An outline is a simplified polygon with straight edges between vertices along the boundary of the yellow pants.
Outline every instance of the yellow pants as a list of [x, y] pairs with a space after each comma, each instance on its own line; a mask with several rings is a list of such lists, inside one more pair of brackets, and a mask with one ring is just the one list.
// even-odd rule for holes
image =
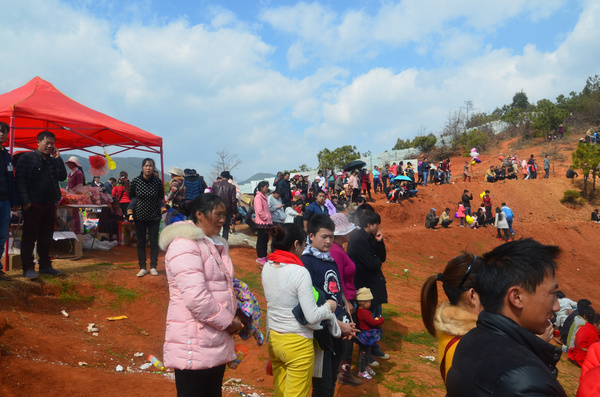
[[269, 333], [268, 348], [273, 370], [274, 379], [273, 384], [275, 397], [302, 397], [309, 396], [311, 384], [314, 362], [314, 353], [313, 340], [301, 336], [296, 334], [280, 334], [270, 329]]

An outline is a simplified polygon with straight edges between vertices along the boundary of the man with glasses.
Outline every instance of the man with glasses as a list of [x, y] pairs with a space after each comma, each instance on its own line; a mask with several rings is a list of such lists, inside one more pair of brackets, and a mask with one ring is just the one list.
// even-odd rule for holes
[[[0, 257], [4, 254], [5, 246], [8, 236], [11, 212], [11, 210], [16, 210], [18, 206], [18, 201], [16, 189], [14, 181], [12, 158], [8, 150], [4, 147], [4, 143], [8, 140], [9, 127], [5, 122], [0, 122]], [[11, 281], [10, 277], [2, 271], [2, 266], [0, 266], [0, 281]]]
[[48, 131], [42, 131], [37, 136], [37, 150], [23, 154], [17, 163], [16, 174], [16, 183], [19, 200], [23, 213], [23, 233], [21, 247], [21, 257], [23, 272], [26, 278], [33, 280], [39, 277], [35, 269], [33, 253], [34, 246], [37, 240], [37, 252], [39, 256], [39, 273], [56, 276], [63, 273], [53, 268], [49, 254], [53, 234], [56, 215], [57, 205], [61, 197], [59, 182], [66, 180], [67, 174], [65, 166], [59, 152], [55, 146], [55, 135]]

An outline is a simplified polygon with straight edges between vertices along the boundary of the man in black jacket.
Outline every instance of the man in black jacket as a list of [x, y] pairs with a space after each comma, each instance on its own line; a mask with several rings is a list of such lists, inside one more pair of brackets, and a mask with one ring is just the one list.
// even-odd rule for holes
[[55, 135], [48, 131], [41, 131], [37, 137], [38, 150], [23, 154], [16, 165], [16, 183], [20, 204], [23, 210], [23, 231], [21, 247], [21, 259], [24, 276], [30, 279], [38, 278], [35, 268], [33, 253], [34, 246], [37, 240], [37, 251], [39, 258], [39, 274], [59, 275], [63, 272], [53, 269], [49, 253], [53, 235], [57, 205], [61, 198], [61, 192], [59, 186], [59, 181], [64, 181], [67, 177], [65, 165], [55, 145]]
[[236, 190], [235, 186], [227, 181], [233, 178], [228, 170], [221, 173], [221, 179], [213, 184], [211, 190], [212, 193], [220, 197], [225, 203], [227, 213], [225, 222], [223, 227], [222, 238], [228, 239], [232, 217], [237, 213], [237, 203]]
[[[357, 290], [362, 287], [366, 287], [370, 289], [374, 297], [370, 309], [373, 313], [373, 317], [381, 317], [382, 313], [382, 304], [388, 303], [386, 280], [382, 270], [383, 263], [386, 259], [386, 250], [382, 232], [379, 228], [381, 221], [380, 215], [370, 210], [360, 211], [359, 220], [359, 224], [360, 228], [352, 232], [347, 247], [347, 253], [356, 266], [356, 271], [354, 281], [355, 287]], [[380, 350], [379, 346], [376, 344], [372, 346], [371, 354], [374, 358], [389, 359], [389, 355]]]
[[[557, 265], [555, 260], [560, 250], [557, 246], [546, 246], [530, 238], [503, 244], [483, 256], [484, 262], [478, 270], [476, 289], [484, 309], [479, 316], [476, 327], [467, 333], [458, 343], [448, 375], [446, 385], [448, 397], [513, 396], [567, 396], [557, 379], [558, 372], [556, 365], [562, 353], [561, 349], [548, 343], [551, 333], [545, 341], [535, 334], [547, 334], [553, 328], [550, 320], [560, 308], [556, 295], [558, 286], [555, 275]], [[473, 268], [469, 267], [465, 275], [465, 279]]]
[[276, 188], [280, 193], [282, 202], [285, 208], [290, 205], [292, 199], [291, 188], [289, 178], [290, 180], [290, 173], [286, 171], [283, 175], [282, 179], [277, 183]]
[[[9, 127], [5, 122], [0, 122], [0, 257], [3, 255], [6, 241], [8, 237], [11, 213], [11, 209], [16, 209], [18, 205], [18, 200], [14, 180], [12, 159], [10, 154], [3, 144], [7, 140], [9, 132]], [[9, 281], [11, 278], [2, 271], [2, 266], [0, 263], [0, 280]]]

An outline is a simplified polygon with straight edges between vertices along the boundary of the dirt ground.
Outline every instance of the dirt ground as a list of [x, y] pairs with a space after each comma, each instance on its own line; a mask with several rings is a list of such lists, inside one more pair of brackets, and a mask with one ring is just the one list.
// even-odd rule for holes
[[[87, 396], [98, 395], [159, 396], [176, 394], [172, 372], [158, 373], [154, 367], [144, 370], [139, 369], [150, 353], [161, 358], [168, 298], [168, 288], [161, 255], [160, 276], [138, 279], [135, 247], [117, 247], [109, 252], [85, 251], [84, 257], [76, 261], [56, 260], [55, 267], [65, 271], [65, 276], [57, 278], [44, 277], [38, 282], [27, 281], [16, 271], [12, 282], [0, 282], [0, 396]], [[442, 270], [446, 262], [464, 250], [481, 254], [500, 244], [492, 227], [473, 230], [453, 224], [449, 229], [427, 230], [424, 226], [425, 216], [431, 206], [441, 211], [448, 206], [454, 214], [464, 188], [477, 195], [486, 189], [491, 190], [493, 207], [505, 201], [515, 212], [514, 227], [517, 237], [532, 237], [544, 243], [562, 247], [558, 277], [560, 288], [572, 299], [588, 298], [597, 306], [600, 299], [598, 284], [600, 225], [588, 221], [593, 207], [587, 204], [579, 209], [566, 208], [559, 201], [565, 190], [572, 189], [573, 182], [564, 177], [575, 143], [568, 140], [557, 145], [538, 142], [536, 147], [518, 150], [520, 155], [532, 153], [542, 162], [542, 151], [556, 150], [559, 155], [553, 165], [555, 173], [548, 179], [509, 181], [490, 184], [482, 182], [485, 168], [498, 163], [497, 156], [515, 152], [509, 148], [515, 141], [504, 142], [497, 150], [481, 156], [483, 163], [476, 167], [474, 182], [464, 182], [459, 177], [466, 157], [452, 158], [455, 177], [450, 185], [421, 187], [417, 198], [397, 204], [387, 204], [383, 195], [376, 195], [375, 209], [381, 214], [388, 255], [385, 272], [388, 283], [389, 302], [384, 309], [385, 318], [383, 347], [392, 357], [381, 364], [376, 377], [359, 387], [338, 386], [338, 396], [441, 396], [445, 394], [437, 363], [429, 361], [428, 356], [437, 357], [437, 341], [424, 332], [419, 309], [419, 290], [425, 278]], [[272, 379], [263, 372], [267, 354], [266, 346], [259, 347], [252, 341], [245, 341], [251, 352], [236, 370], [226, 370], [225, 380], [233, 379], [225, 389], [230, 396], [254, 393], [266, 396], [272, 395]], [[247, 282], [265, 308], [255, 251], [251, 248], [232, 246], [231, 253], [237, 277]], [[564, 354], [559, 365], [559, 379], [570, 396], [575, 396], [580, 369], [568, 363]], [[99, 326], [98, 337], [86, 332], [90, 322]], [[110, 322], [106, 317], [126, 315], [127, 319]], [[116, 372], [117, 364], [125, 368], [124, 372]], [[133, 357], [139, 351], [144, 357]], [[243, 226], [238, 232], [248, 232]]]

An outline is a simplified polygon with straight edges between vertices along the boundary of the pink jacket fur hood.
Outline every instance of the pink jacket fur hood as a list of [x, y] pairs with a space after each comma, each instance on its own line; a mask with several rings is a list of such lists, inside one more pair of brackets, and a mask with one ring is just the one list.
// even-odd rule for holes
[[202, 229], [189, 222], [179, 222], [165, 228], [160, 236], [159, 243], [161, 249], [166, 251], [165, 260], [170, 296], [163, 353], [164, 365], [169, 368], [194, 370], [212, 368], [231, 361], [236, 357], [234, 339], [225, 329], [232, 323], [237, 307], [233, 286], [233, 266], [229, 256], [227, 242], [219, 236], [206, 237]]

